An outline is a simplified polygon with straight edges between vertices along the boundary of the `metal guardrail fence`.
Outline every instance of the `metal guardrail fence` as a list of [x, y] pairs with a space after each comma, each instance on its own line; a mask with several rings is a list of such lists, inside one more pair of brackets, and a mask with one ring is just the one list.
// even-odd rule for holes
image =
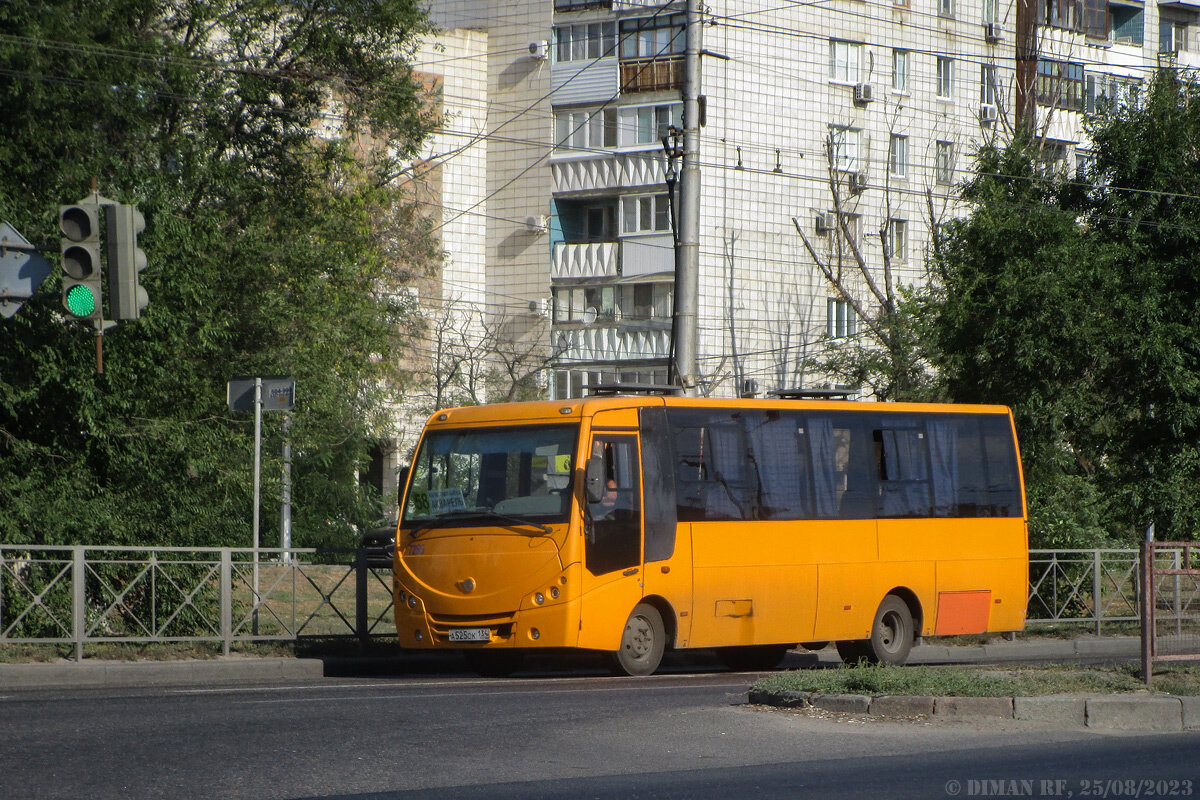
[[1097, 636], [1102, 635], [1103, 624], [1120, 622], [1135, 623], [1139, 621], [1138, 590], [1138, 549], [1031, 550], [1029, 554], [1030, 572], [1027, 624], [1064, 623], [1091, 624]]
[[257, 562], [250, 548], [37, 547], [0, 545], [0, 643], [72, 644], [78, 660], [86, 644], [109, 642], [219, 642], [227, 655], [232, 643], [297, 639], [303, 637], [356, 637], [364, 642], [373, 635], [393, 635], [391, 571], [369, 569], [364, 551], [341, 551], [342, 563], [321, 563], [334, 554], [308, 549], [260, 549]]
[[[394, 636], [391, 575], [389, 570], [369, 568], [363, 551], [342, 551], [342, 563], [326, 563], [331, 555], [310, 549], [261, 549], [257, 569], [251, 548], [40, 547], [0, 545], [0, 643], [73, 644], [77, 659], [86, 644], [109, 642], [218, 642], [227, 654], [232, 643], [324, 637]], [[1137, 549], [1099, 549], [1091, 550], [1031, 550], [1028, 624], [1067, 623], [1091, 625], [1099, 636], [1105, 623], [1136, 623], [1139, 618], [1139, 562]]]

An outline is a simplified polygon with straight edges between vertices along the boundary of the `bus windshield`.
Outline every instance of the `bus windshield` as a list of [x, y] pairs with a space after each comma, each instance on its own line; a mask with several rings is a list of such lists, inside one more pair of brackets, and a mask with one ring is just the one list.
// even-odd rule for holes
[[577, 425], [478, 428], [427, 431], [412, 467], [412, 476], [401, 525], [428, 529], [452, 522], [455, 526], [486, 525], [526, 525], [541, 530], [545, 524], [568, 521], [576, 441], [578, 436]]

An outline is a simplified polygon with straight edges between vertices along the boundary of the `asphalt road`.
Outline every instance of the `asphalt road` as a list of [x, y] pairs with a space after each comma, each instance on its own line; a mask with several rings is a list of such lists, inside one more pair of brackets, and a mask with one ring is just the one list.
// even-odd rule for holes
[[1119, 736], [1078, 729], [1056, 730], [1010, 721], [979, 724], [875, 721], [746, 707], [745, 693], [754, 675], [714, 672], [635, 679], [577, 675], [486, 680], [459, 673], [376, 679], [331, 679], [258, 685], [0, 692], [0, 798], [555, 798], [757, 798], [842, 797], [919, 798], [1024, 796], [1047, 797], [1187, 797], [1200, 795], [1200, 733]]

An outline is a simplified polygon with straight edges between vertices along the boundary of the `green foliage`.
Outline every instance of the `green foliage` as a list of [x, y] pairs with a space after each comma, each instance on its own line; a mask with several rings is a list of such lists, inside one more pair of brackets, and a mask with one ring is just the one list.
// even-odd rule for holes
[[[294, 4], [262, 0], [162, 4], [145, 0], [52, 1], [0, 7], [0, 103], [7, 111], [0, 132], [0, 217], [56, 253], [58, 204], [86, 196], [94, 179], [102, 195], [137, 204], [148, 222], [141, 240], [151, 266], [142, 276], [152, 301], [139, 321], [122, 323], [104, 335], [105, 373], [95, 374], [94, 331], [63, 322], [54, 278], [41, 287], [48, 294], [0, 325], [0, 542], [249, 545], [253, 420], [226, 411], [225, 384], [234, 375], [295, 374], [298, 388], [293, 427], [295, 544], [350, 543], [351, 526], [373, 524], [379, 501], [357, 483], [370, 444], [387, 434], [386, 408], [400, 385], [400, 358], [410, 323], [387, 291], [435, 263], [435, 249], [427, 226], [388, 182], [396, 159], [412, 155], [432, 120], [404, 59], [426, 22], [410, 0], [308, 3], [299, 15]], [[264, 531], [270, 532], [278, 505], [280, 414], [264, 418]], [[313, 132], [333, 97], [344, 107], [347, 142], [320, 138]], [[403, 259], [391, 257], [387, 241], [404, 240]]]
[[1200, 305], [1196, 219], [1200, 217], [1200, 97], [1195, 86], [1165, 71], [1153, 80], [1142, 106], [1109, 108], [1087, 122], [1096, 153], [1095, 185], [1069, 181], [1043, 168], [1037, 142], [1021, 137], [1006, 146], [980, 150], [976, 175], [963, 192], [972, 214], [950, 224], [933, 261], [940, 293], [932, 300], [929, 351], [947, 395], [958, 401], [1000, 402], [1013, 406], [1021, 439], [1035, 546], [1093, 546], [1137, 539], [1152, 520], [1161, 538], [1192, 538], [1200, 525], [1200, 497], [1193, 490], [1200, 478], [1200, 350], [1193, 323]]

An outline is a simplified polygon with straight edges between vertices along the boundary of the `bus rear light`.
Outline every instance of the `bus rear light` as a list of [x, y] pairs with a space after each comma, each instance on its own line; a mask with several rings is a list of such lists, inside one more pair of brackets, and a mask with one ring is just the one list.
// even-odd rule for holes
[[421, 642], [425, 639], [422, 631], [416, 630], [414, 633], [414, 637], [417, 642]]
[[540, 631], [536, 627], [530, 629], [529, 636], [530, 634], [531, 639], [536, 640], [540, 638]]
[[412, 595], [408, 595], [405, 601], [407, 605], [410, 609], [416, 609], [418, 602], [416, 597]]

